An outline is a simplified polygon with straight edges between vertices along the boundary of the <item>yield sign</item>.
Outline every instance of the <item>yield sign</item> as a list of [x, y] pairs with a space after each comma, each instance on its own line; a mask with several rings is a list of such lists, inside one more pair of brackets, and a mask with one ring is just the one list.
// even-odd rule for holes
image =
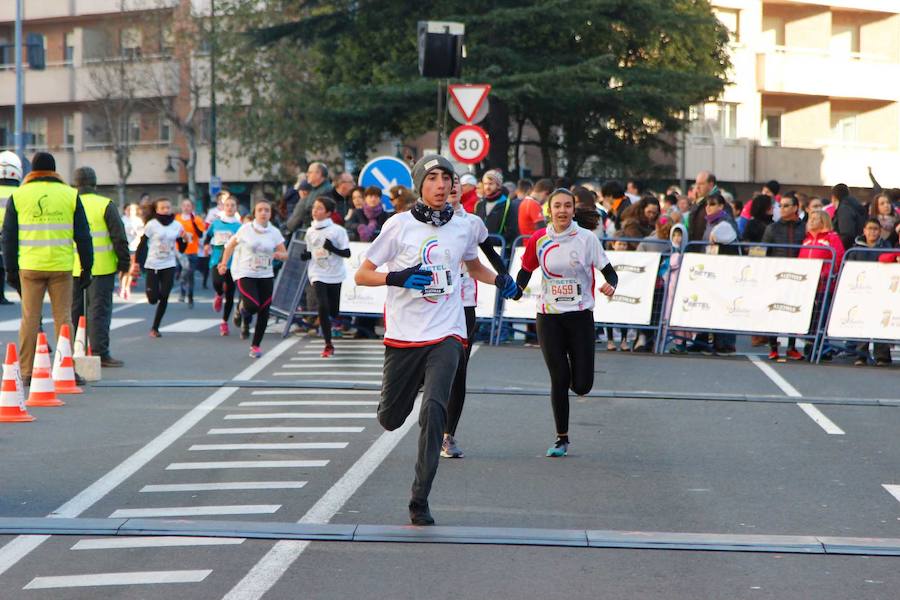
[[460, 110], [467, 122], [471, 122], [486, 98], [491, 88], [490, 84], [453, 84], [449, 86], [449, 92], [453, 101]]

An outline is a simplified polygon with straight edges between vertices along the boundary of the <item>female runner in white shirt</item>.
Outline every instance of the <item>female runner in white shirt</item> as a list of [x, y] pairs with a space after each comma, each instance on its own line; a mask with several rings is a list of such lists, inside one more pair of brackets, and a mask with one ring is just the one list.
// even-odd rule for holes
[[169, 296], [173, 287], [176, 268], [176, 244], [179, 251], [183, 251], [187, 244], [187, 236], [181, 224], [176, 220], [171, 212], [171, 201], [167, 198], [159, 198], [153, 204], [153, 215], [146, 225], [137, 250], [137, 256], [143, 257], [142, 266], [146, 273], [146, 294], [149, 304], [157, 306], [151, 330], [149, 336], [156, 338], [161, 337], [159, 328], [167, 307]]

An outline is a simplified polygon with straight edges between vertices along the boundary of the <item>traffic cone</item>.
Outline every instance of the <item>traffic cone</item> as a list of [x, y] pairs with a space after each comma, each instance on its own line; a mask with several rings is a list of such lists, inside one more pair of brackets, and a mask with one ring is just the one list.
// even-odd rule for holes
[[57, 398], [55, 387], [51, 372], [52, 368], [47, 341], [44, 333], [40, 332], [38, 336], [34, 361], [30, 391], [26, 405], [47, 407], [62, 406], [66, 403]]
[[21, 388], [16, 344], [8, 343], [5, 360], [3, 366], [3, 378], [0, 387], [0, 422], [29, 422], [36, 419], [25, 410], [24, 395]]
[[72, 354], [73, 358], [79, 358], [87, 355], [86, 336], [86, 317], [82, 315], [79, 319]]
[[56, 393], [67, 394], [80, 394], [84, 391], [76, 385], [74, 363], [71, 352], [70, 329], [68, 324], [62, 326], [55, 355], [52, 374]]

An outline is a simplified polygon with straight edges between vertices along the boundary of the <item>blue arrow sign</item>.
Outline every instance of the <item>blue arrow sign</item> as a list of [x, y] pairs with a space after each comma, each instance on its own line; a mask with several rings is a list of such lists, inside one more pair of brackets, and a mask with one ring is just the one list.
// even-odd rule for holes
[[360, 172], [359, 185], [364, 188], [371, 186], [379, 187], [382, 191], [382, 200], [386, 210], [392, 211], [393, 207], [390, 201], [390, 188], [397, 185], [401, 185], [410, 189], [414, 188], [410, 169], [406, 163], [399, 159], [388, 156], [383, 156], [374, 159], [367, 163]]

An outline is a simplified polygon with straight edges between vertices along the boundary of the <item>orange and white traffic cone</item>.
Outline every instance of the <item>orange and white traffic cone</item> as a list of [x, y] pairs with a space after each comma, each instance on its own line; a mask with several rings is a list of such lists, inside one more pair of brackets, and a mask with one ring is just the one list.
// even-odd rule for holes
[[36, 419], [27, 412], [24, 401], [24, 394], [21, 385], [16, 345], [10, 342], [7, 346], [6, 356], [3, 366], [3, 377], [0, 386], [0, 422], [29, 422]]
[[58, 399], [52, 375], [52, 367], [45, 333], [41, 332], [38, 335], [29, 395], [26, 406], [36, 406], [47, 407], [64, 406], [64, 402]]
[[86, 317], [82, 315], [79, 319], [72, 353], [73, 358], [79, 358], [87, 355], [86, 332]]
[[56, 393], [61, 394], [80, 394], [84, 391], [76, 385], [74, 363], [71, 350], [71, 342], [69, 325], [62, 325], [55, 355], [52, 374]]

